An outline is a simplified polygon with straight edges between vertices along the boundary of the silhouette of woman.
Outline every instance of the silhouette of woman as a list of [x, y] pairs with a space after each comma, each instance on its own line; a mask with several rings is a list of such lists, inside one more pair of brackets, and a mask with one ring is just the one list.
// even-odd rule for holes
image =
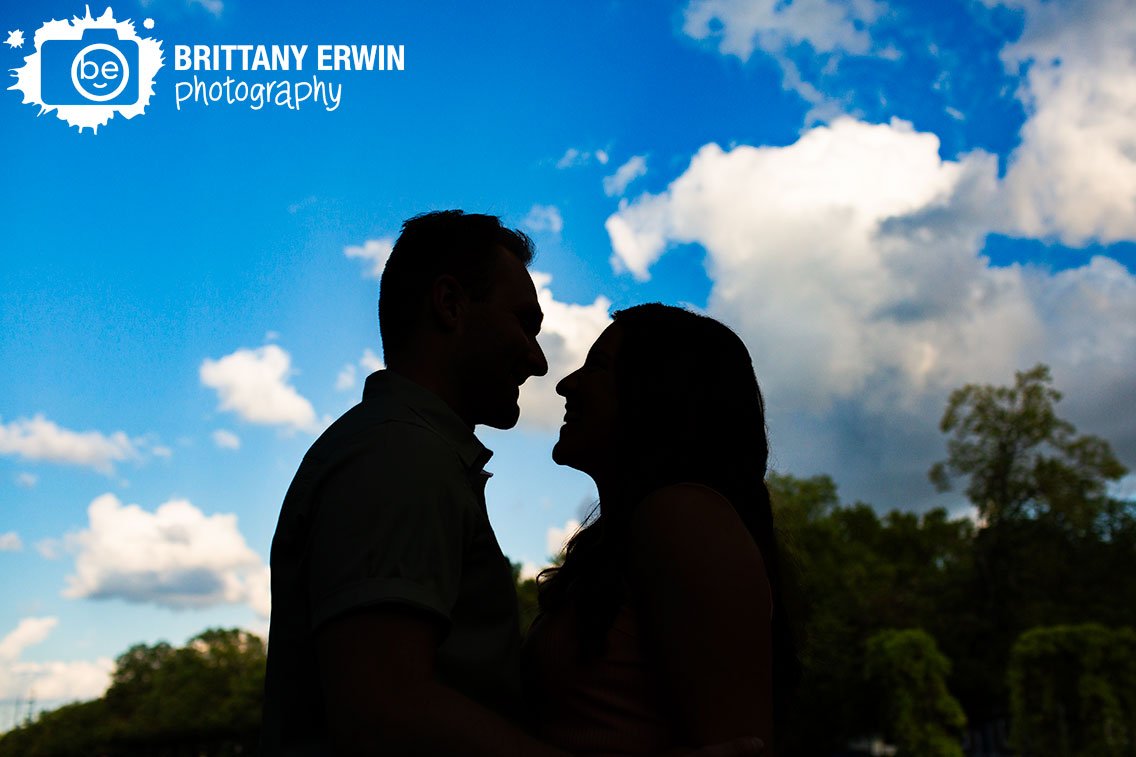
[[558, 383], [557, 392], [566, 398], [565, 421], [552, 454], [555, 461], [586, 472], [596, 482], [600, 503], [568, 544], [563, 563], [540, 574], [539, 615], [526, 639], [523, 655], [526, 691], [536, 730], [547, 741], [577, 754], [674, 754], [744, 736], [759, 736], [766, 744], [764, 755], [774, 754], [774, 736], [800, 668], [782, 601], [778, 554], [769, 495], [764, 482], [768, 453], [763, 403], [747, 349], [736, 334], [716, 320], [655, 302], [621, 311], [592, 347], [583, 366]]

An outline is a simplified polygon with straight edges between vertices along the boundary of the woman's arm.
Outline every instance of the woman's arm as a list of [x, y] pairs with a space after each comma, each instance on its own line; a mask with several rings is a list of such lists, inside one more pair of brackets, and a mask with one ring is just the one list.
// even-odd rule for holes
[[773, 743], [770, 590], [761, 554], [730, 502], [707, 487], [683, 484], [666, 487], [651, 494], [637, 507], [632, 524], [631, 584], [647, 646], [648, 662], [657, 670], [681, 739], [692, 746], [716, 744], [747, 736], [758, 736], [768, 745]]

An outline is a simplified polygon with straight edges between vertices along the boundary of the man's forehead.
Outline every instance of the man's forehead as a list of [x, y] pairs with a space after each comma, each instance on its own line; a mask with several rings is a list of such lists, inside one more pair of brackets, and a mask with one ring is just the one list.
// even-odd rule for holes
[[494, 289], [512, 300], [526, 300], [539, 311], [539, 307], [535, 285], [526, 266], [514, 255], [503, 247], [498, 246], [498, 257], [494, 272]]

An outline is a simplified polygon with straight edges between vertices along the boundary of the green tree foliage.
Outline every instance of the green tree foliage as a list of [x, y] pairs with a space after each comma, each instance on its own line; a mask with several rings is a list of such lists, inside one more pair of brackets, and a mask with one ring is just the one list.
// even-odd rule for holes
[[1015, 747], [1022, 755], [1052, 755], [1056, 757], [1114, 757], [1136, 754], [1136, 632], [1131, 628], [1112, 629], [1096, 624], [1034, 628], [1021, 636], [1013, 646], [1009, 668], [1009, 684], [1013, 719], [1011, 737]]
[[920, 514], [892, 512], [881, 519], [871, 507], [862, 503], [841, 507], [834, 482], [827, 475], [804, 479], [773, 473], [768, 478], [778, 531], [789, 561], [795, 565], [800, 601], [789, 603], [796, 622], [804, 627], [802, 648], [805, 672], [798, 694], [797, 718], [791, 727], [788, 754], [826, 754], [841, 750], [850, 739], [863, 735], [874, 726], [878, 717], [870, 697], [864, 697], [867, 642], [878, 630], [891, 627], [920, 627], [941, 638], [952, 633], [950, 617], [954, 608], [965, 604], [964, 582], [971, 570], [970, 548], [974, 526], [966, 519], [951, 520], [943, 509]]
[[877, 685], [885, 705], [885, 733], [898, 746], [900, 754], [921, 757], [963, 757], [960, 739], [966, 718], [960, 705], [947, 689], [946, 678], [950, 670], [950, 662], [939, 650], [932, 636], [921, 629], [887, 630], [878, 632], [868, 639], [866, 647], [865, 668], [866, 677]]
[[960, 577], [968, 601], [955, 608], [956, 630], [942, 639], [946, 653], [959, 662], [957, 691], [968, 711], [980, 721], [1006, 715], [1005, 672], [1011, 646], [1019, 634], [1032, 627], [1093, 621], [1122, 626], [1136, 621], [1136, 583], [1123, 579], [1136, 552], [1136, 521], [1131, 504], [1109, 498], [1107, 485], [1127, 473], [1105, 439], [1081, 434], [1055, 412], [1062, 394], [1052, 387], [1049, 369], [1041, 365], [1016, 373], [1014, 386], [966, 385], [951, 394], [939, 428], [948, 435], [947, 459], [932, 466], [928, 476], [942, 491], [950, 488], [952, 476], [967, 477], [966, 495], [978, 510], [983, 526], [975, 534], [971, 551], [974, 569], [968, 580]]
[[526, 633], [539, 612], [537, 581], [532, 578], [522, 579], [520, 575], [522, 567], [522, 563], [512, 563], [513, 575], [516, 591], [522, 636]]
[[33, 723], [0, 737], [0, 756], [75, 755], [223, 755], [249, 753], [255, 748], [258, 738], [266, 656], [264, 641], [241, 629], [210, 629], [193, 638], [185, 647], [175, 648], [164, 642], [152, 646], [136, 644], [119, 657], [107, 695], [99, 700], [72, 705], [44, 714]]
[[1115, 457], [1108, 442], [1095, 436], [1077, 434], [1072, 424], [1056, 416], [1055, 406], [1063, 395], [1051, 386], [1050, 368], [1040, 363], [1028, 371], [1016, 372], [1014, 387], [969, 384], [952, 392], [940, 424], [941, 432], [953, 434], [948, 443], [948, 458], [932, 466], [928, 476], [940, 490], [949, 490], [951, 474], [970, 477], [965, 493], [988, 523], [1044, 514], [1081, 533], [1097, 527], [1108, 502], [1107, 483], [1122, 478], [1128, 470]]

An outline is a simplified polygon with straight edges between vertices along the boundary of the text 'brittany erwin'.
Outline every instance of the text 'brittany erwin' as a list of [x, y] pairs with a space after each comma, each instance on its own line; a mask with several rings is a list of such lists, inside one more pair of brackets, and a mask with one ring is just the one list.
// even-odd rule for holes
[[[174, 45], [176, 71], [302, 71], [309, 49], [309, 45], [278, 45], [217, 44], [213, 45]], [[405, 45], [359, 45], [325, 44], [316, 46], [315, 51], [316, 71], [403, 71], [405, 67]]]

